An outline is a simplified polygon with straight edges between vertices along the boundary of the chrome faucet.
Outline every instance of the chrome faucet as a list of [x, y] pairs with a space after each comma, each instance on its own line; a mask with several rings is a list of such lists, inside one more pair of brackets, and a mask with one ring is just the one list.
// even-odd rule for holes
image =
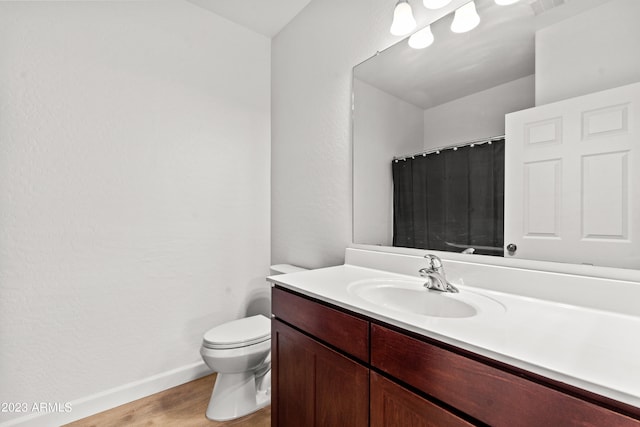
[[455, 293], [459, 292], [457, 288], [451, 284], [446, 279], [444, 269], [440, 258], [432, 254], [428, 254], [424, 256], [429, 262], [428, 266], [419, 270], [420, 276], [428, 279], [424, 285], [425, 288], [438, 291]]

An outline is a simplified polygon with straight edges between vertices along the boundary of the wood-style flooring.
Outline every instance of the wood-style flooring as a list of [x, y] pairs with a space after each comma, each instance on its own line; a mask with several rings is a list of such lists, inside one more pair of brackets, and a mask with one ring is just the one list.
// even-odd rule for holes
[[236, 420], [224, 422], [216, 422], [206, 419], [205, 413], [211, 394], [216, 375], [214, 374], [199, 379], [106, 411], [74, 422], [65, 427], [140, 427], [144, 426], [181, 427], [228, 427], [270, 427], [271, 407], [268, 406], [252, 414]]

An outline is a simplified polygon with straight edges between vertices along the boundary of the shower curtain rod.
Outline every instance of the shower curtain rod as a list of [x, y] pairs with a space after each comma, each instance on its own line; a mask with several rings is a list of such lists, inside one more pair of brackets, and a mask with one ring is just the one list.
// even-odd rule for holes
[[427, 154], [438, 153], [442, 151], [450, 149], [456, 150], [459, 148], [467, 146], [480, 145], [503, 139], [505, 138], [505, 134], [496, 136], [469, 141], [452, 145], [444, 146], [431, 149], [403, 156], [394, 156], [393, 161], [405, 160], [408, 158], [414, 158], [417, 156], [426, 156]]

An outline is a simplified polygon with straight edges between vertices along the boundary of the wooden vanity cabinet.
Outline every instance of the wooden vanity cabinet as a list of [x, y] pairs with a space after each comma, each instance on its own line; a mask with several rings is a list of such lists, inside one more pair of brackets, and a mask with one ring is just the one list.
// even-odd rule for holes
[[373, 427], [392, 426], [461, 426], [483, 425], [500, 426], [547, 426], [640, 427], [640, 410], [629, 406], [474, 354], [379, 322], [277, 287], [273, 289], [272, 352], [272, 427], [301, 426], [369, 426]]
[[367, 364], [369, 352], [369, 322], [274, 287], [272, 297], [272, 311], [275, 317], [272, 322], [272, 426], [286, 427], [341, 426], [367, 427], [369, 423], [369, 368]]
[[272, 328], [273, 332], [272, 373], [272, 425], [284, 427], [317, 426], [345, 426], [364, 427], [368, 426], [369, 398], [369, 368], [350, 359], [279, 321], [274, 319]]
[[524, 371], [519, 375], [503, 370], [434, 344], [376, 324], [371, 324], [371, 365], [440, 401], [445, 402], [475, 419], [492, 426], [594, 426], [640, 426], [639, 421], [556, 389], [549, 384], [541, 384], [524, 377]]

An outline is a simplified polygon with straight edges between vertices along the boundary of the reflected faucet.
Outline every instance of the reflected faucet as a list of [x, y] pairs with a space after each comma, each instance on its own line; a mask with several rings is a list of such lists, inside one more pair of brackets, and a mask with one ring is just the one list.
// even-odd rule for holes
[[430, 262], [428, 266], [419, 270], [420, 277], [428, 278], [424, 285], [425, 288], [438, 291], [455, 293], [459, 292], [457, 288], [451, 284], [446, 279], [444, 269], [441, 259], [434, 255], [428, 254], [424, 257]]

